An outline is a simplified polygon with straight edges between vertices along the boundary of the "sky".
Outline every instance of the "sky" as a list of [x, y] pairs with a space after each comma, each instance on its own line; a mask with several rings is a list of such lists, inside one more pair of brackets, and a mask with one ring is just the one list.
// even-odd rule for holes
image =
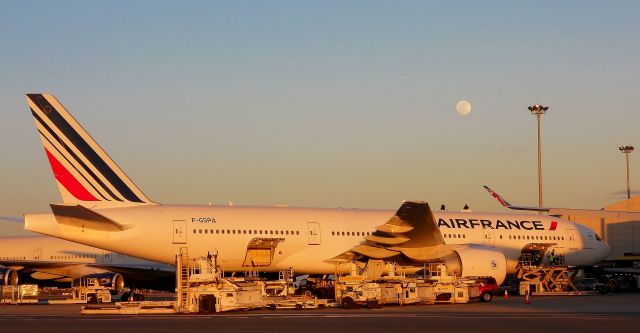
[[[436, 208], [445, 203], [449, 209], [459, 209], [466, 203], [475, 211], [505, 211], [481, 187], [488, 184], [514, 204], [537, 206], [537, 154], [536, 121], [526, 107], [538, 103], [551, 107], [542, 118], [542, 152], [545, 207], [598, 208], [626, 198], [625, 161], [617, 146], [639, 144], [637, 105], [640, 45], [640, 1], [328, 1], [4, 1], [0, 2], [0, 217], [19, 218], [24, 214], [49, 211], [48, 205], [60, 199], [24, 97], [25, 93], [52, 92], [152, 201], [163, 203], [265, 205], [378, 208], [397, 209], [404, 200], [424, 200]], [[19, 223], [1, 222], [0, 235], [25, 234]], [[631, 188], [640, 188], [637, 157], [631, 154]], [[464, 117], [455, 112], [455, 104], [462, 99], [470, 101], [473, 111]]]

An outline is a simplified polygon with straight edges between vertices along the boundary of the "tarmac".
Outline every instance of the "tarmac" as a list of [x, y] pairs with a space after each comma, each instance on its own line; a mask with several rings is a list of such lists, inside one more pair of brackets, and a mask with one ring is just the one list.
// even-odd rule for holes
[[183, 314], [161, 315], [80, 315], [80, 305], [16, 305], [0, 306], [0, 327], [3, 332], [89, 332], [93, 333], [106, 332], [197, 332], [367, 332], [402, 333], [409, 331], [501, 333], [512, 332], [569, 332], [574, 333], [597, 332], [637, 332], [640, 325], [640, 293], [588, 296], [540, 296], [531, 298], [531, 304], [525, 304], [522, 296], [513, 296], [508, 298], [498, 297], [489, 303], [474, 302], [467, 304], [389, 306], [381, 309], [333, 309], [290, 311], [246, 311], [221, 313], [210, 315]]

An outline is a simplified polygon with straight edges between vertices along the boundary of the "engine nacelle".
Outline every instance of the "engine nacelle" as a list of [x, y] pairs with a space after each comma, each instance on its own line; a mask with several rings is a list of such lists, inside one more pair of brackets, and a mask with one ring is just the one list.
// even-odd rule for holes
[[507, 268], [506, 258], [503, 253], [492, 248], [477, 246], [472, 247], [466, 247], [454, 250], [456, 253], [444, 257], [445, 264], [450, 273], [456, 276], [462, 277], [469, 276], [493, 276], [499, 286], [505, 280]]
[[14, 286], [18, 284], [18, 276], [17, 271], [13, 270], [14, 269], [4, 267], [0, 267], [0, 285], [12, 285]]
[[100, 285], [116, 292], [116, 293], [120, 293], [124, 288], [124, 279], [122, 275], [118, 273], [108, 272], [106, 273], [98, 273], [86, 275], [78, 279], [73, 280], [72, 284], [74, 287], [81, 286], [87, 286], [87, 285], [91, 279], [97, 279], [99, 284]]

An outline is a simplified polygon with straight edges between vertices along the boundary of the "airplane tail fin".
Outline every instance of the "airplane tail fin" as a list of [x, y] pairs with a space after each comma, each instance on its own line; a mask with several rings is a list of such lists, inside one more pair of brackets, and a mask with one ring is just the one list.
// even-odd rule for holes
[[27, 94], [26, 99], [31, 111], [37, 129], [58, 186], [64, 204], [78, 204], [104, 207], [125, 206], [144, 204], [153, 204], [82, 127], [53, 95], [47, 94]]
[[540, 207], [536, 207], [516, 206], [511, 204], [505, 199], [497, 193], [487, 186], [483, 186], [488, 193], [493, 197], [503, 206], [513, 210], [535, 211], [542, 212], [549, 212], [549, 208]]
[[510, 203], [503, 198], [497, 193], [487, 186], [485, 186], [487, 185], [483, 186], [489, 193], [492, 197], [494, 197], [502, 206], [506, 207], [510, 207], [511, 205]]

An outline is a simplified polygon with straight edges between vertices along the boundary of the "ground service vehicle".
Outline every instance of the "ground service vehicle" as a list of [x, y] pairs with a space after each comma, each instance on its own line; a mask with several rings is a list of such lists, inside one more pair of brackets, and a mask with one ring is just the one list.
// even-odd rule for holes
[[479, 276], [475, 277], [467, 277], [467, 279], [471, 279], [475, 281], [478, 285], [479, 290], [478, 292], [480, 297], [480, 301], [485, 302], [490, 302], [497, 294], [498, 286], [494, 277], [488, 276]]

